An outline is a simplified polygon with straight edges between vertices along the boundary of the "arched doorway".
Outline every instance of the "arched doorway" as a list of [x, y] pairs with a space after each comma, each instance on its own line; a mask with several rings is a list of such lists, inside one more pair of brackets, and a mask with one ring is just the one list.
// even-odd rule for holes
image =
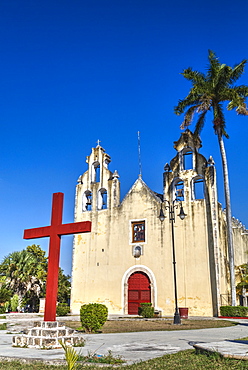
[[151, 286], [149, 278], [145, 273], [141, 272], [136, 272], [132, 274], [131, 275], [128, 280], [128, 314], [138, 314], [138, 308], [141, 302], [151, 302]]

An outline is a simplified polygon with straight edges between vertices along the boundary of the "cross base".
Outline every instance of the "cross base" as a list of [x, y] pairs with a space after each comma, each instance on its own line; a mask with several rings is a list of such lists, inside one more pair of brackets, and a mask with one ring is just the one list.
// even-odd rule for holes
[[68, 346], [77, 346], [84, 345], [85, 341], [82, 336], [76, 334], [78, 333], [74, 330], [66, 327], [63, 322], [53, 321], [49, 322], [49, 321], [44, 322], [38, 321], [34, 323], [34, 327], [31, 328], [24, 331], [24, 334], [15, 336], [12, 339], [12, 346], [15, 347], [31, 348], [46, 349], [54, 349], [63, 348], [59, 342], [60, 341]]

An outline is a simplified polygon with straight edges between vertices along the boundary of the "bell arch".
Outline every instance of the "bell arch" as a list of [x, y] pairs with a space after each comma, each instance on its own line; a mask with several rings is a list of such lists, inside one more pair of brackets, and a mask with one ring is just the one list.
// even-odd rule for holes
[[124, 274], [122, 280], [122, 300], [123, 314], [128, 314], [128, 281], [131, 275], [135, 273], [135, 272], [139, 272], [143, 273], [147, 276], [150, 281], [151, 302], [153, 307], [156, 308], [157, 306], [157, 286], [155, 277], [152, 271], [147, 267], [143, 265], [137, 265], [130, 267]]

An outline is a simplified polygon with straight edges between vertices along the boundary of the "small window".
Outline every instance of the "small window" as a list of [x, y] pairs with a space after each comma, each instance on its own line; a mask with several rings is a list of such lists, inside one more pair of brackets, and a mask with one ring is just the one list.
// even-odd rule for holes
[[190, 149], [189, 151], [185, 151], [183, 154], [183, 166], [184, 170], [188, 170], [193, 169], [193, 153]]
[[175, 199], [176, 199], [180, 201], [183, 201], [184, 199], [184, 182], [182, 181], [178, 181], [175, 185], [175, 195], [174, 193]]
[[194, 180], [193, 181], [193, 199], [203, 199], [205, 198], [204, 193], [204, 180], [202, 178], [198, 178]]
[[145, 242], [145, 221], [141, 221], [137, 222], [132, 222], [132, 243], [141, 242]]

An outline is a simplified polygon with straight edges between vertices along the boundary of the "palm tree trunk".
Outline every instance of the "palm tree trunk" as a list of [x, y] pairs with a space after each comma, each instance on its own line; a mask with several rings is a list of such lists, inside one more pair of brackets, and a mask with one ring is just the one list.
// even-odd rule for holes
[[229, 181], [227, 161], [223, 138], [220, 127], [216, 127], [216, 130], [218, 138], [220, 150], [222, 161], [223, 174], [224, 180], [224, 188], [226, 208], [226, 212], [227, 234], [228, 252], [229, 258], [230, 282], [231, 294], [231, 302], [232, 306], [236, 306], [236, 290], [235, 277], [234, 254], [233, 240], [232, 227], [232, 216], [231, 211], [230, 192]]

